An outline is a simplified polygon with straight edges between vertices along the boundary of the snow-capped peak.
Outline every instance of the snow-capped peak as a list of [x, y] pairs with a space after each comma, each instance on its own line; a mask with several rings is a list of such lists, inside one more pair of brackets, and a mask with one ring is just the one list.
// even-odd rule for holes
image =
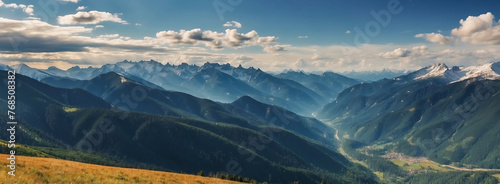
[[481, 65], [466, 67], [459, 67], [455, 66], [450, 69], [444, 64], [435, 64], [431, 66], [422, 69], [414, 73], [415, 80], [421, 80], [433, 78], [441, 78], [445, 80], [450, 83], [462, 81], [469, 79], [476, 78], [482, 80], [500, 80], [500, 61], [495, 63], [489, 63]]
[[441, 63], [440, 63], [427, 67], [426, 67], [418, 71], [417, 71], [415, 80], [418, 80], [427, 79], [442, 76], [444, 75], [447, 70], [448, 72], [448, 68], [445, 64]]
[[456, 81], [452, 81], [455, 82], [461, 81], [473, 78], [477, 78], [485, 80], [496, 80], [500, 79], [500, 72], [499, 68], [500, 62], [496, 62], [498, 63], [490, 63], [482, 65], [466, 67], [460, 70], [466, 74]]

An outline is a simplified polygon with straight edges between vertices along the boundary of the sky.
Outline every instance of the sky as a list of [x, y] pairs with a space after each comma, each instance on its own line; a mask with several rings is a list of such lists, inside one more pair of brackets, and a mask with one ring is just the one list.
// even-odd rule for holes
[[136, 61], [152, 59], [159, 62], [174, 64], [186, 63], [199, 65], [208, 62], [228, 63], [248, 67], [252, 66], [268, 71], [281, 71], [287, 69], [310, 71], [359, 71], [388, 69], [397, 70], [414, 70], [436, 63], [444, 63], [450, 66], [468, 66], [500, 61], [500, 8], [500, 1], [488, 0], [467, 1], [463, 0], [317, 0], [313, 1], [283, 0], [266, 1], [262, 0], [118, 0], [0, 0], [0, 63], [10, 65], [23, 63], [36, 68], [46, 68], [53, 66], [64, 69], [77, 65], [84, 67], [101, 65], [126, 60]]

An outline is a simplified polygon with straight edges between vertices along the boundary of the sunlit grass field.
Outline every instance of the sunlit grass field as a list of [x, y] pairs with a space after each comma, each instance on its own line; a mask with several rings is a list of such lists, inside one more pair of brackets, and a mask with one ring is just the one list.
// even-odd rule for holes
[[0, 183], [73, 183], [75, 184], [82, 183], [150, 183], [195, 184], [200, 183], [233, 184], [240, 183], [221, 179], [184, 174], [136, 169], [124, 168], [96, 165], [58, 159], [22, 156], [16, 156], [16, 176], [11, 176], [6, 173], [11, 170], [5, 165], [8, 165], [7, 160], [8, 155], [4, 154], [0, 154], [1, 166]]

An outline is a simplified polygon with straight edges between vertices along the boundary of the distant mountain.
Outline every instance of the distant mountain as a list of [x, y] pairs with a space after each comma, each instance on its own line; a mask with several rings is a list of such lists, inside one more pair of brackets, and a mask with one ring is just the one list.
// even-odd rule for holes
[[16, 71], [16, 73], [24, 75], [37, 80], [41, 80], [41, 79], [53, 76], [53, 75], [42, 70], [35, 69], [30, 67], [25, 64], [17, 64], [10, 67]]
[[[206, 99], [201, 99], [191, 95], [179, 92], [174, 92], [151, 88], [143, 84], [130, 79], [113, 72], [98, 76], [92, 80], [82, 81], [78, 87], [87, 91], [103, 99], [116, 107], [124, 110], [177, 117], [186, 117], [216, 122], [220, 122], [237, 125], [243, 127], [254, 129], [258, 126], [280, 126], [285, 129], [332, 147], [336, 146], [336, 141], [333, 136], [332, 129], [316, 119], [301, 116], [282, 108], [262, 103], [246, 96], [230, 104], [219, 103]], [[273, 118], [277, 119], [276, 125], [269, 124]], [[260, 112], [263, 110], [272, 110], [265, 115]], [[287, 121], [286, 125], [283, 121]]]
[[257, 98], [261, 98], [268, 95], [250, 86], [246, 83], [216, 69], [216, 68], [204, 65], [195, 72], [183, 85], [191, 89], [198, 89], [201, 93], [205, 94], [210, 97], [210, 99], [223, 102], [229, 99], [236, 99], [242, 96], [246, 95], [253, 96]]
[[500, 130], [497, 124], [500, 114], [500, 87], [499, 62], [476, 66], [448, 68], [445, 64], [435, 64], [404, 76], [356, 85], [343, 91], [335, 101], [325, 106], [319, 115], [320, 117], [330, 119], [345, 136], [369, 145], [378, 143], [393, 142], [395, 151], [415, 156], [425, 156], [442, 163], [447, 164], [454, 162], [472, 165], [477, 167], [500, 168], [500, 148], [493, 146]]
[[0, 70], [7, 71], [12, 70], [12, 68], [6, 65], [2, 64], [0, 64]]
[[256, 89], [267, 95], [268, 96], [255, 96], [250, 94], [248, 95], [265, 103], [278, 105], [304, 115], [309, 115], [311, 114], [322, 106], [317, 102], [323, 98], [313, 91], [302, 85], [294, 81], [281, 79], [262, 71], [262, 70], [251, 67], [247, 69], [240, 66], [236, 68], [232, 67], [228, 64], [224, 65], [205, 63], [201, 68], [214, 68], [246, 83]]
[[324, 105], [334, 99], [340, 90], [347, 87], [351, 84], [355, 84], [354, 80], [329, 72], [319, 75], [309, 75], [306, 80], [296, 81], [301, 78], [290, 75], [274, 76], [259, 69], [238, 67], [234, 67], [228, 64], [206, 63], [201, 66], [184, 64], [178, 65], [162, 64], [153, 60], [149, 61], [131, 62], [127, 60], [113, 64], [107, 64], [99, 68], [84, 68], [74, 67], [67, 70], [61, 70], [55, 67], [51, 67], [45, 70], [32, 69], [24, 65], [17, 67], [20, 73], [31, 77], [54, 86], [63, 87], [77, 87], [80, 80], [89, 80], [103, 74], [113, 72], [142, 83], [152, 88], [183, 92], [199, 97], [229, 103], [243, 96], [249, 96], [262, 102], [280, 106], [300, 114], [310, 116]]
[[303, 72], [289, 71], [287, 72], [276, 75], [277, 77], [292, 80], [298, 82], [312, 90], [323, 97], [329, 101], [334, 100], [341, 91], [347, 88], [359, 83], [357, 80], [353, 79], [331, 72], [325, 72], [321, 74], [307, 74]]
[[410, 73], [409, 71], [399, 70], [394, 70], [384, 69], [380, 71], [357, 71], [341, 72], [340, 74], [345, 76], [351, 78], [366, 82], [371, 82], [383, 79], [392, 79], [392, 78]]

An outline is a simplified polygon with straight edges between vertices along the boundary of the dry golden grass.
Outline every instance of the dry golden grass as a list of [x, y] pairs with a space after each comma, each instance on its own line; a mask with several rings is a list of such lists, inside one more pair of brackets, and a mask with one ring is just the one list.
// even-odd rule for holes
[[5, 165], [8, 165], [7, 160], [8, 155], [4, 154], [0, 154], [2, 168], [0, 176], [0, 183], [72, 183], [76, 184], [81, 183], [141, 183], [190, 184], [214, 183], [219, 184], [235, 184], [240, 183], [231, 181], [193, 175], [137, 169], [124, 168], [96, 165], [77, 162], [58, 159], [21, 156], [16, 156], [16, 176], [11, 176], [6, 173], [11, 170]]
[[493, 176], [497, 178], [499, 181], [500, 179], [500, 174], [494, 174]]

